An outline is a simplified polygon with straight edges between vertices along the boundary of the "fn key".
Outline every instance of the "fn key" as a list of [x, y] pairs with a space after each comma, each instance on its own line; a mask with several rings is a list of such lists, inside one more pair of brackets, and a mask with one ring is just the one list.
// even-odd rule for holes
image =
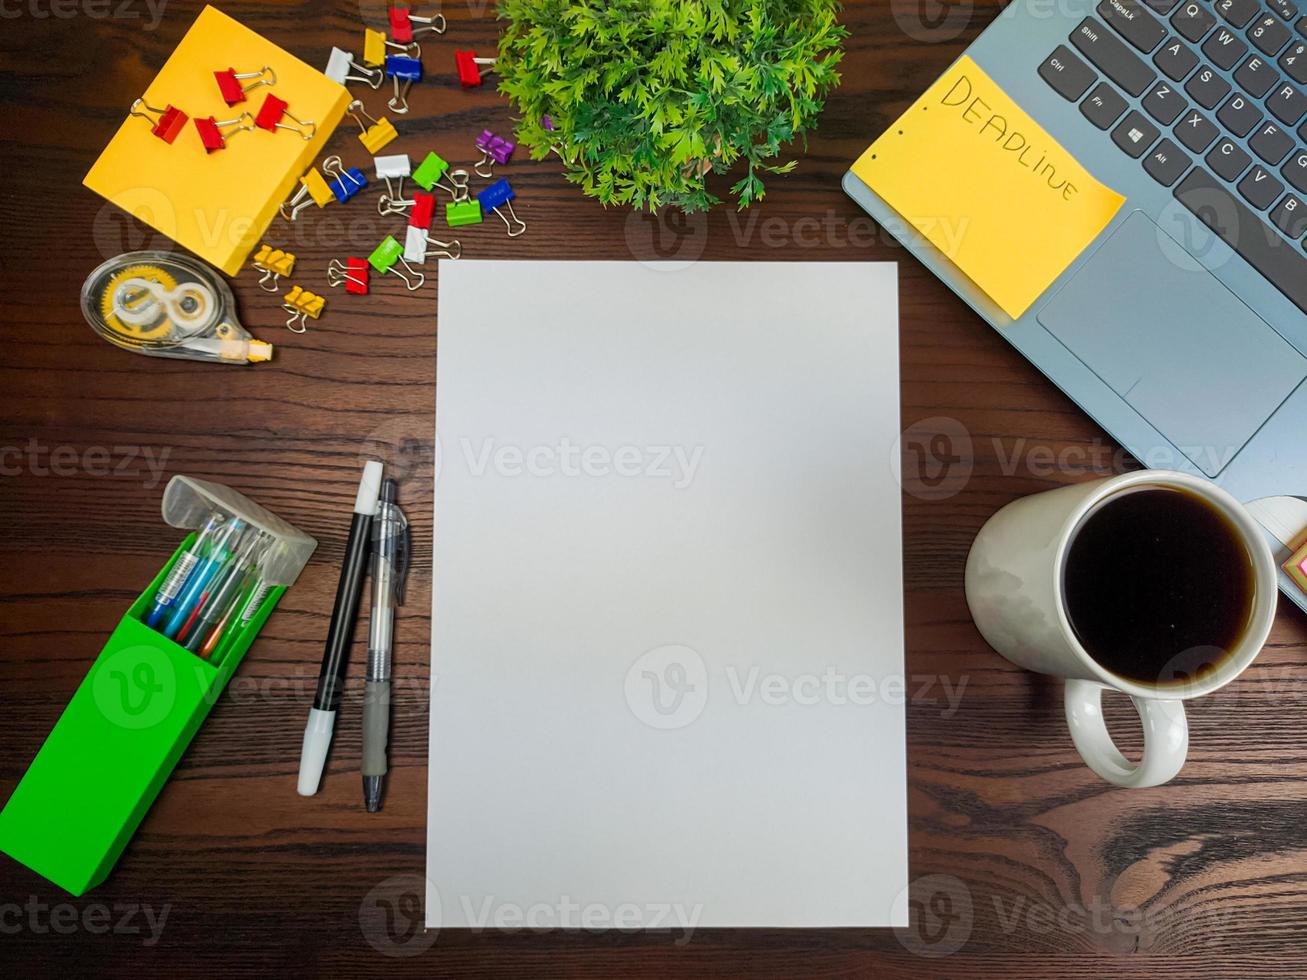
[[1097, 77], [1094, 71], [1064, 45], [1060, 45], [1040, 66], [1038, 72], [1052, 88], [1068, 100], [1074, 102], [1079, 100], [1094, 82]]

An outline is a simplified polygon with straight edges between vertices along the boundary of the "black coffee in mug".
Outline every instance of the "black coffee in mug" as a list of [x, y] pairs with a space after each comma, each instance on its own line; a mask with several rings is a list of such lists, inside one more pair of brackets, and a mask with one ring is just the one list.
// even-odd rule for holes
[[1236, 650], [1251, 624], [1255, 597], [1255, 564], [1237, 528], [1224, 513], [1203, 498], [1185, 490], [1161, 487], [1126, 490], [1105, 500], [1082, 521], [1066, 551], [1063, 581], [1064, 605], [1077, 640], [1098, 664], [1117, 675], [1140, 684], [1161, 685], [1202, 679]]

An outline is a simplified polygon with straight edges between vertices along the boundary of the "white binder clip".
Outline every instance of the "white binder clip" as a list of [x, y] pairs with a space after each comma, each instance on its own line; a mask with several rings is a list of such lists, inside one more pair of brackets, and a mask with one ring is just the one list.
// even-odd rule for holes
[[384, 72], [379, 69], [372, 69], [357, 64], [352, 53], [334, 46], [324, 73], [332, 80], [343, 86], [350, 82], [363, 82], [375, 90], [379, 89], [384, 81]]
[[431, 238], [425, 229], [411, 226], [407, 228], [404, 255], [405, 262], [424, 264], [427, 260], [430, 246], [435, 248], [435, 255], [453, 260], [461, 258], [461, 243], [456, 240], [449, 242], [442, 242]]
[[406, 214], [415, 204], [414, 200], [404, 198], [404, 180], [411, 175], [411, 161], [407, 154], [374, 157], [374, 161], [377, 179], [385, 181], [386, 191], [378, 200], [378, 211], [381, 216]]

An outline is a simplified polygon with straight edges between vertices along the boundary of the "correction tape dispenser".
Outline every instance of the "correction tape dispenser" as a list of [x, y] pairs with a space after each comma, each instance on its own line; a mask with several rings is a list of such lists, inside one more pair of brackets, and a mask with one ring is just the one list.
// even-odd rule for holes
[[272, 345], [254, 339], [237, 321], [232, 293], [225, 282], [206, 266], [185, 256], [156, 251], [140, 251], [117, 256], [97, 267], [85, 281], [81, 294], [82, 311], [87, 321], [101, 337], [122, 348], [146, 355], [238, 364], [266, 361], [272, 357]]

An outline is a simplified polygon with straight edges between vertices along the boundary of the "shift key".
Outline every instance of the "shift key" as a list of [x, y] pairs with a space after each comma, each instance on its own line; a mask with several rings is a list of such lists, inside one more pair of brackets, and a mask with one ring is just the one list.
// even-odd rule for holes
[[1156, 74], [1115, 35], [1101, 23], [1091, 18], [1085, 18], [1070, 37], [1072, 44], [1096, 66], [1132, 96], [1140, 97], [1156, 78]]

